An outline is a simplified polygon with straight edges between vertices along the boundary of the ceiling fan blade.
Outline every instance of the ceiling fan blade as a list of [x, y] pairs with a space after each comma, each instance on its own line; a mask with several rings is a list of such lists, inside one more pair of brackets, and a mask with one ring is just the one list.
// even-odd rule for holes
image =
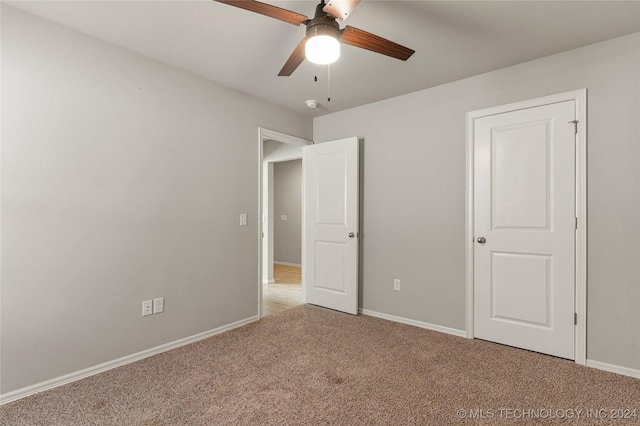
[[292, 24], [298, 26], [309, 19], [304, 15], [278, 7], [252, 0], [214, 0], [219, 2], [247, 10]]
[[278, 76], [290, 76], [305, 59], [305, 50], [306, 38], [305, 36], [296, 47], [279, 73]]
[[416, 51], [378, 36], [350, 26], [347, 26], [342, 30], [341, 41], [346, 44], [365, 49], [405, 61]]
[[344, 21], [350, 15], [354, 8], [358, 5], [361, 0], [329, 0], [323, 10], [324, 11], [335, 18]]

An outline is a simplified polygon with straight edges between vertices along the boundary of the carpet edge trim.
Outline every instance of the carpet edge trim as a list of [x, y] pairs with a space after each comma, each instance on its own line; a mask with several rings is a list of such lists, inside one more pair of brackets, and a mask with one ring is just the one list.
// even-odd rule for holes
[[22, 398], [57, 387], [94, 375], [131, 363], [183, 346], [208, 338], [213, 336], [248, 324], [260, 320], [259, 316], [255, 315], [226, 325], [171, 342], [154, 347], [129, 355], [109, 361], [55, 378], [9, 392], [4, 394], [0, 394], [0, 405], [15, 401]]
[[592, 368], [627, 376], [634, 378], [640, 379], [640, 370], [622, 366], [615, 365], [593, 360], [587, 359], [586, 362], [586, 366]]
[[414, 326], [421, 328], [444, 333], [460, 337], [466, 338], [466, 331], [447, 327], [410, 319], [365, 309], [360, 308], [359, 311], [361, 314], [371, 316], [396, 322]]

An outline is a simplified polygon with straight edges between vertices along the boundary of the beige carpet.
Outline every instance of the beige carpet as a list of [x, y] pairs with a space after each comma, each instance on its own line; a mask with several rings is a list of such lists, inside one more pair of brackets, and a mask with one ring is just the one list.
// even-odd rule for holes
[[[477, 340], [469, 340], [361, 315], [356, 317], [312, 306], [304, 305], [267, 318], [257, 323], [2, 406], [0, 416], [3, 425], [206, 425], [231, 424], [254, 425], [432, 425], [498, 423], [549, 424], [568, 420], [534, 420], [532, 416], [579, 417], [571, 423], [604, 425], [615, 424], [627, 425], [640, 423], [638, 417], [625, 420], [611, 419], [610, 409], [640, 409], [640, 380], [579, 366], [573, 362]], [[608, 418], [595, 419], [597, 413]]]

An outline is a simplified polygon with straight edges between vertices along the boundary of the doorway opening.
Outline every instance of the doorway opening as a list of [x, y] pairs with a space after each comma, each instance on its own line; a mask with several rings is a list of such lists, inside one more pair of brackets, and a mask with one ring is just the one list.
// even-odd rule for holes
[[259, 313], [260, 317], [278, 313], [304, 303], [304, 293], [302, 283], [302, 155], [303, 147], [312, 143], [306, 140], [266, 129], [259, 130], [260, 207], [261, 219], [259, 233], [260, 241], [259, 258], [260, 270]]
[[[271, 267], [274, 275], [264, 277], [263, 282], [263, 316], [283, 311], [302, 304], [302, 280], [301, 275], [302, 259], [302, 160], [298, 159], [278, 161], [281, 156], [273, 155], [283, 148], [283, 143], [272, 141], [265, 142], [264, 161], [268, 161], [269, 175], [269, 185], [264, 186], [268, 192], [265, 196], [265, 211], [268, 207], [269, 226], [274, 239], [265, 248], [273, 253]], [[296, 150], [301, 152], [301, 147]], [[273, 167], [273, 173], [269, 170]]]

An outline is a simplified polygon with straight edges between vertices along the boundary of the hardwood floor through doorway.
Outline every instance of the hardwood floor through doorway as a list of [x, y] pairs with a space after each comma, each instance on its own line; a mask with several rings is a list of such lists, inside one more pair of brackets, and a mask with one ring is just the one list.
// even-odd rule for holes
[[263, 316], [266, 316], [283, 311], [302, 304], [301, 271], [300, 267], [277, 264], [274, 264], [274, 278], [275, 282], [271, 284], [263, 284]]

